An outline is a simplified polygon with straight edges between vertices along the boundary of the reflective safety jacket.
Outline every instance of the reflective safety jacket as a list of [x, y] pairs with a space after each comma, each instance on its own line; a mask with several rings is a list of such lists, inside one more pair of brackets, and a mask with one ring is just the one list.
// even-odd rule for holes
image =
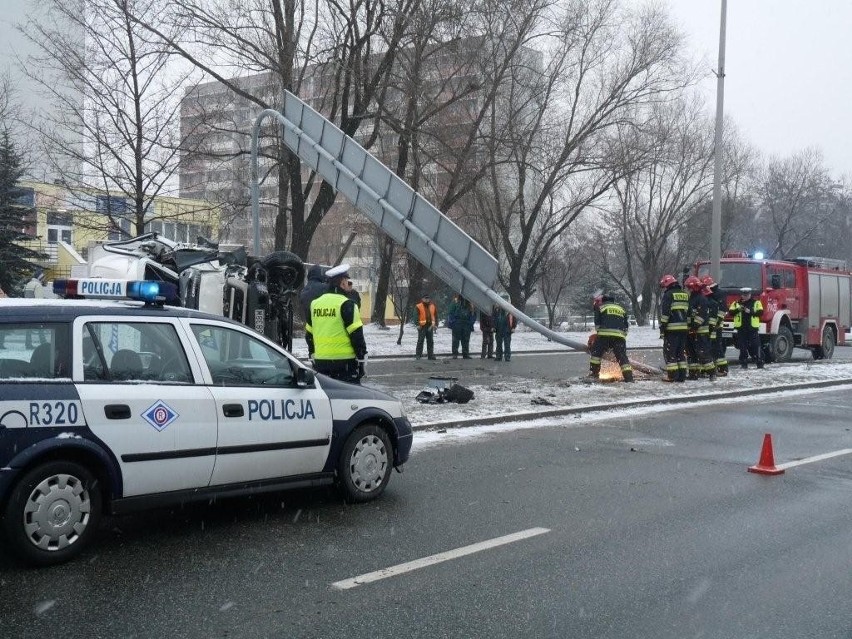
[[428, 305], [422, 301], [415, 305], [418, 316], [418, 327], [431, 327], [437, 325], [437, 314], [436, 305], [430, 301]]
[[333, 360], [362, 359], [366, 353], [366, 347], [363, 336], [363, 326], [357, 306], [351, 299], [335, 290], [326, 293], [311, 302], [310, 314], [306, 321], [306, 337], [312, 357], [316, 360]]
[[759, 328], [763, 307], [761, 301], [755, 298], [751, 298], [745, 301], [737, 300], [732, 303], [729, 310], [733, 317], [733, 326], [735, 329], [743, 326], [743, 315], [750, 316], [750, 327], [755, 329]]
[[725, 296], [717, 289], [712, 291], [712, 293], [708, 300], [712, 299], [716, 305], [716, 316], [717, 314], [716, 326], [721, 328], [727, 313], [727, 306]]
[[611, 337], [625, 339], [627, 334], [628, 326], [627, 315], [623, 307], [613, 302], [606, 302], [595, 308], [595, 322], [596, 332], [599, 337]]
[[707, 335], [710, 331], [710, 327], [709, 320], [710, 316], [707, 299], [700, 291], [691, 293], [689, 300], [689, 317], [688, 321], [689, 329], [700, 335]]
[[687, 323], [689, 308], [689, 294], [683, 290], [679, 284], [674, 284], [666, 289], [662, 297], [660, 309], [660, 328], [661, 332], [668, 331], [687, 331], [688, 327]]
[[712, 293], [704, 293], [708, 309], [708, 323], [711, 334], [714, 334], [716, 329], [720, 322], [719, 313], [720, 306], [719, 301]]

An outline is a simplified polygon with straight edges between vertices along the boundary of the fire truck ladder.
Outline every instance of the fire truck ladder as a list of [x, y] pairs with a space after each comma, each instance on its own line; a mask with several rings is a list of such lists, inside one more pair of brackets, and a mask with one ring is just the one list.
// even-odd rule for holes
[[[361, 212], [451, 288], [479, 308], [488, 311], [494, 304], [504, 308], [524, 324], [555, 342], [583, 351], [587, 349], [586, 345], [549, 329], [514, 307], [493, 290], [498, 274], [498, 261], [478, 243], [354, 140], [304, 102], [285, 90], [283, 113], [267, 108], [256, 117], [252, 133], [251, 157], [252, 203], [254, 254], [260, 255], [258, 144], [260, 127], [264, 118], [273, 117], [283, 126], [283, 142], [304, 163], [317, 172], [338, 192], [342, 194]], [[658, 373], [658, 369], [633, 361], [633, 367], [646, 372]]]

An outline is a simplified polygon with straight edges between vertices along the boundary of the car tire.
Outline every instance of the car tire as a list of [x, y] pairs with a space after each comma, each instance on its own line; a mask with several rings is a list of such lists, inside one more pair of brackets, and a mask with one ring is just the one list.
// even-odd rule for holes
[[346, 440], [338, 462], [338, 486], [346, 500], [351, 503], [367, 502], [380, 496], [384, 491], [389, 481], [393, 464], [393, 449], [387, 433], [376, 424], [361, 425], [353, 431]]
[[23, 475], [12, 491], [3, 514], [3, 528], [10, 545], [19, 556], [29, 563], [40, 566], [54, 565], [70, 560], [86, 547], [97, 530], [102, 510], [101, 494], [96, 477], [86, 468], [78, 463], [67, 461], [54, 461], [37, 466]]

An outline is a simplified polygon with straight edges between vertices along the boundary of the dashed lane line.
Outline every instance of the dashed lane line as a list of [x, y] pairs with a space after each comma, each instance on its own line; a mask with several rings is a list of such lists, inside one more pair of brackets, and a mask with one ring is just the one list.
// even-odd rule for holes
[[852, 448], [847, 448], [818, 455], [790, 462], [780, 464], [776, 464], [776, 468], [780, 470], [785, 470], [790, 468], [812, 463], [814, 463], [840, 456], [852, 454]]
[[400, 564], [344, 580], [332, 583], [331, 588], [339, 590], [346, 590], [370, 583], [462, 557], [468, 555], [519, 541], [550, 532], [550, 529], [537, 527], [500, 537], [480, 542]]

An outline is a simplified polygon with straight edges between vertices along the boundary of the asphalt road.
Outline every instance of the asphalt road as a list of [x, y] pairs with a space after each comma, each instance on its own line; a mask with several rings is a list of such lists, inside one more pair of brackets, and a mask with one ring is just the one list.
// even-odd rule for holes
[[[0, 557], [0, 636], [5, 637], [340, 637], [534, 637], [575, 638], [792, 637], [849, 638], [852, 633], [852, 508], [852, 455], [790, 468], [784, 476], [766, 477], [745, 472], [757, 460], [764, 431], [773, 433], [777, 463], [852, 447], [852, 399], [846, 389], [792, 397], [766, 406], [758, 400], [690, 408], [586, 424], [500, 434], [451, 445], [416, 449], [403, 475], [395, 475], [381, 501], [361, 506], [346, 506], [330, 491], [314, 491], [193, 506], [107, 520], [95, 545], [76, 562], [51, 569], [28, 570]], [[530, 529], [540, 534], [342, 591], [331, 585], [350, 578]]]

